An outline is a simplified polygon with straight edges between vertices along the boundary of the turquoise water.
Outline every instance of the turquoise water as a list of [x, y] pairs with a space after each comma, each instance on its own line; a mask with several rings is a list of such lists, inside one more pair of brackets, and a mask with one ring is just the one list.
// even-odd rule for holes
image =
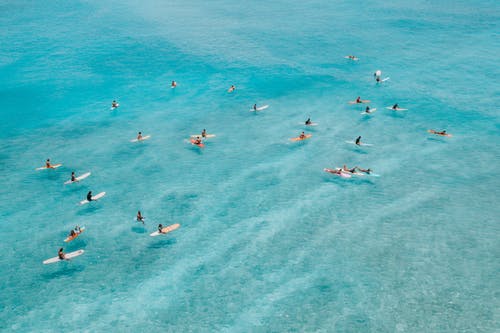
[[[1, 121], [0, 240], [0, 330], [7, 332], [119, 331], [126, 332], [491, 332], [499, 330], [499, 184], [495, 168], [499, 162], [499, 71], [498, 67], [500, 7], [495, 1], [441, 3], [408, 1], [378, 2], [220, 2], [69, 2], [4, 1], [0, 3], [0, 107]], [[380, 177], [340, 179], [321, 170], [345, 164], [372, 168]], [[82, 248], [86, 254], [69, 262], [43, 266], [42, 260], [55, 256], [62, 245], [67, 253]], [[187, 143], [187, 137], [204, 129], [217, 135], [202, 150]], [[147, 236], [160, 223], [167, 225], [178, 222], [182, 227], [168, 235], [154, 238]], [[89, 190], [108, 193], [103, 199], [80, 208], [77, 204]], [[359, 115], [364, 106], [348, 105], [359, 95], [378, 110], [370, 117]], [[93, 173], [79, 184], [63, 186], [72, 171]], [[62, 241], [77, 223], [88, 230], [68, 245]], [[64, 165], [56, 170], [33, 171], [48, 158]], [[379, 68], [392, 79], [377, 86], [371, 74]], [[362, 148], [344, 143], [359, 136], [375, 146]], [[427, 129], [447, 130], [454, 137], [445, 139], [427, 134]], [[153, 137], [139, 145], [128, 142], [140, 131]], [[288, 140], [304, 131], [313, 135], [310, 140], [293, 143]], [[147, 218], [145, 227], [132, 221], [139, 208]], [[384, 108], [397, 102], [409, 111], [396, 113]], [[254, 103], [271, 106], [258, 114], [248, 112]], [[309, 116], [320, 125], [308, 129], [299, 124]], [[360, 57], [357, 63], [343, 58], [348, 53]], [[238, 88], [232, 95], [225, 92], [233, 83]], [[113, 98], [122, 106], [110, 112]], [[176, 89], [168, 88], [172, 80], [179, 82]]]

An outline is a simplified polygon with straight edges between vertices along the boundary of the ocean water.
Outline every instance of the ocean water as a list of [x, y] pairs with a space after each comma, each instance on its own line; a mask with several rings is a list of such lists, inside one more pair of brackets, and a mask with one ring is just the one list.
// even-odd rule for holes
[[[432, 2], [428, 1], [271, 1], [58, 1], [0, 1], [0, 133], [1, 139], [0, 162], [0, 330], [6, 332], [493, 332], [500, 330], [499, 197], [499, 104], [500, 5], [495, 1]], [[345, 165], [372, 168], [380, 177], [337, 178], [322, 169]], [[42, 260], [55, 256], [62, 245], [67, 253], [82, 248], [86, 253], [72, 261], [43, 266]], [[202, 149], [191, 145], [186, 138], [204, 129], [217, 135]], [[166, 225], [179, 222], [182, 227], [166, 236], [148, 237], [159, 223]], [[346, 103], [360, 96], [378, 111], [369, 117], [360, 114], [364, 107]], [[63, 186], [72, 171], [93, 173], [81, 183]], [[100, 201], [78, 207], [88, 191], [108, 193]], [[77, 223], [87, 230], [70, 244], [62, 241]], [[64, 166], [55, 170], [34, 171], [48, 158]], [[361, 148], [345, 143], [359, 136], [375, 146]], [[379, 68], [391, 80], [377, 85], [371, 75]], [[130, 143], [138, 131], [152, 135], [148, 142]], [[430, 128], [454, 134], [450, 139], [427, 134]], [[303, 142], [289, 141], [303, 130], [313, 137]], [[147, 218], [145, 226], [132, 221], [139, 208]], [[254, 103], [271, 106], [258, 114], [248, 111]], [[310, 116], [319, 126], [306, 128], [300, 124]], [[394, 112], [384, 108], [396, 103], [409, 111]], [[117, 110], [109, 111], [114, 98], [121, 104]], [[350, 53], [361, 58], [356, 62], [343, 58]], [[233, 83], [238, 88], [230, 95], [226, 91]], [[170, 81], [177, 80], [178, 88], [170, 89]]]

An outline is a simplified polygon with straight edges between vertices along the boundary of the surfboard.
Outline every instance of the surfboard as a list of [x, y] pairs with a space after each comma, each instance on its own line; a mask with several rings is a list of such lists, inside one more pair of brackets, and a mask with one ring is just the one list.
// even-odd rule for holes
[[360, 113], [360, 114], [369, 115], [373, 113], [377, 110], [377, 108], [373, 108], [369, 110], [371, 112], [367, 112], [365, 111]]
[[371, 101], [369, 100], [361, 100], [360, 102], [354, 101], [350, 101], [347, 103], [352, 104], [357, 104], [368, 103]]
[[114, 110], [119, 107], [119, 103], [117, 103], [116, 106], [111, 106], [110, 110]]
[[255, 109], [253, 109], [253, 108], [248, 111], [252, 112], [259, 111], [267, 109], [270, 106], [268, 105], [263, 105], [265, 106], [258, 107]]
[[380, 82], [384, 82], [390, 79], [390, 77], [387, 77], [381, 80], [380, 81]]
[[[92, 201], [96, 201], [105, 196], [106, 192], [102, 192], [96, 195], [91, 197], [92, 199]], [[84, 205], [90, 203], [88, 202], [92, 202], [86, 199], [81, 201], [80, 200], [80, 205]]]
[[81, 227], [80, 230], [80, 232], [75, 234], [74, 236], [68, 236], [65, 240], [64, 238], [64, 242], [69, 242], [75, 239], [82, 233], [85, 231], [85, 227]]
[[203, 148], [205, 145], [202, 143], [194, 143], [197, 141], [194, 139], [190, 139], [191, 144], [194, 145], [199, 146], [197, 147]]
[[359, 59], [360, 58], [354, 57], [345, 56], [344, 58], [355, 61], [358, 61]]
[[49, 168], [45, 166], [36, 168], [35, 170], [40, 170], [55, 169], [60, 167], [61, 166], [63, 165], [61, 164], [53, 164], [53, 166], [52, 164], [50, 168]]
[[195, 134], [190, 136], [192, 137], [190, 138], [195, 138], [200, 137], [200, 139], [211, 138], [216, 137], [216, 135], [214, 134], [206, 134], [204, 138], [201, 134]]
[[390, 106], [385, 108], [390, 110], [397, 111], [405, 111], [409, 109], [402, 108], [398, 108], [394, 109]]
[[62, 261], [69, 260], [78, 256], [82, 255], [84, 252], [84, 250], [82, 249], [76, 251], [68, 253], [65, 254], [65, 259], [61, 259], [57, 256], [43, 261], [43, 264], [50, 264]]
[[140, 139], [135, 138], [135, 139], [130, 140], [130, 142], [137, 142], [147, 140], [152, 137], [150, 136], [152, 135], [148, 135], [144, 136]]
[[300, 122], [302, 123], [298, 123], [301, 125], [310, 126], [317, 126], [318, 124], [319, 123], [312, 122], [309, 124], [305, 124], [305, 122]]
[[340, 177], [346, 178], [350, 178], [353, 177], [349, 174], [342, 171], [343, 172], [337, 173], [338, 170], [326, 168], [324, 168], [324, 171]]
[[342, 169], [344, 168], [338, 168], [337, 166], [336, 170], [341, 169], [343, 173], [345, 173], [351, 175], [360, 176], [364, 176], [365, 174], [358, 172], [357, 171], [353, 172], [346, 170]]
[[356, 141], [345, 141], [346, 143], [353, 144], [359, 146], [373, 146], [373, 144], [360, 142], [360, 144], [359, 145], [354, 142]]
[[65, 185], [74, 183], [82, 180], [86, 178], [91, 175], [91, 172], [86, 172], [88, 173], [85, 173], [75, 178], [76, 179], [75, 181], [69, 180], [64, 183]]
[[452, 134], [447, 134], [449, 133], [443, 134], [437, 132], [437, 131], [430, 129], [427, 131], [432, 134], [438, 135], [439, 136], [448, 137], [452, 137]]
[[306, 134], [305, 137], [301, 138], [300, 136], [298, 137], [290, 138], [291, 141], [300, 141], [308, 139], [312, 137], [312, 135], [310, 134]]
[[162, 232], [160, 233], [158, 230], [150, 234], [151, 237], [153, 237], [168, 233], [177, 229], [181, 226], [179, 225], [181, 224], [178, 223], [162, 228]]

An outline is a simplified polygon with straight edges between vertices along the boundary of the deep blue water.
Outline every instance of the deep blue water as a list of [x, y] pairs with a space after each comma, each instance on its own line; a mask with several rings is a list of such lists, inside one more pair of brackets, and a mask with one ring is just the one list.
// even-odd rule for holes
[[[499, 138], [500, 72], [498, 68], [500, 5], [494, 1], [438, 3], [424, 1], [360, 2], [220, 1], [206, 2], [0, 1], [0, 162], [0, 274], [0, 330], [8, 332], [56, 331], [179, 332], [493, 332], [499, 330], [500, 185], [495, 168], [500, 161]], [[381, 177], [338, 178], [322, 170], [343, 165], [371, 168]], [[62, 245], [67, 253], [82, 248], [85, 254], [69, 262], [43, 266], [42, 260], [55, 256]], [[217, 135], [200, 150], [186, 140], [204, 128]], [[148, 237], [159, 223], [166, 225], [179, 222], [180, 229], [160, 237]], [[360, 114], [364, 106], [347, 104], [359, 95], [378, 111], [369, 117]], [[77, 223], [88, 230], [70, 244], [62, 241]], [[88, 191], [108, 193], [100, 201], [78, 207]], [[93, 174], [79, 184], [63, 185], [72, 172]], [[64, 166], [55, 170], [34, 171], [48, 158]], [[375, 146], [361, 148], [345, 143], [359, 136]], [[377, 85], [371, 75], [379, 68], [391, 80]], [[314, 135], [303, 143], [289, 141], [303, 130]], [[130, 143], [139, 131], [153, 136], [148, 142]], [[450, 139], [426, 133], [430, 128], [454, 134]], [[145, 226], [132, 221], [139, 208], [147, 218]], [[271, 106], [258, 114], [248, 111], [254, 103]], [[314, 128], [300, 125], [308, 116], [320, 124]], [[393, 112], [384, 108], [396, 103], [409, 111]], [[343, 58], [350, 53], [360, 58], [356, 63]], [[114, 98], [121, 104], [117, 110], [109, 111]], [[170, 81], [177, 80], [178, 88], [170, 89]], [[226, 93], [233, 83], [237, 88], [233, 94]]]

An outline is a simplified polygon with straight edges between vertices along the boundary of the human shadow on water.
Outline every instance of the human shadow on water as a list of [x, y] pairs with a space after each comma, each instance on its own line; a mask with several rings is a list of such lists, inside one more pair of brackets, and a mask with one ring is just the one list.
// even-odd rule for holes
[[[168, 238], [170, 239], [165, 239], [158, 241], [155, 240], [148, 245], [148, 248], [152, 249], [159, 248], [164, 248], [177, 243], [176, 239], [174, 238]], [[165, 236], [163, 235], [159, 235], [161, 236], [156, 236], [158, 237]]]
[[370, 149], [365, 147], [354, 145], [352, 145], [347, 149], [353, 152], [355, 152], [359, 154], [368, 154], [368, 149]]
[[427, 139], [428, 141], [437, 142], [443, 144], [441, 143], [446, 143], [445, 139], [441, 137], [428, 137]]
[[131, 231], [132, 231], [139, 234], [143, 234], [147, 232], [146, 226], [141, 224], [143, 223], [137, 222], [138, 224], [131, 227]]
[[87, 215], [92, 214], [101, 209], [101, 207], [100, 206], [92, 205], [92, 203], [88, 203], [85, 208], [80, 208], [82, 209], [78, 210], [76, 214], [79, 215]]
[[43, 273], [40, 275], [44, 278], [49, 279], [53, 279], [65, 277], [71, 277], [76, 274], [81, 272], [84, 270], [84, 266], [80, 265], [79, 265], [75, 267], [69, 267], [68, 269], [68, 264], [72, 265], [72, 261], [67, 261], [63, 263], [56, 263], [51, 265], [60, 265], [60, 266], [59, 270], [52, 272], [48, 273]]

